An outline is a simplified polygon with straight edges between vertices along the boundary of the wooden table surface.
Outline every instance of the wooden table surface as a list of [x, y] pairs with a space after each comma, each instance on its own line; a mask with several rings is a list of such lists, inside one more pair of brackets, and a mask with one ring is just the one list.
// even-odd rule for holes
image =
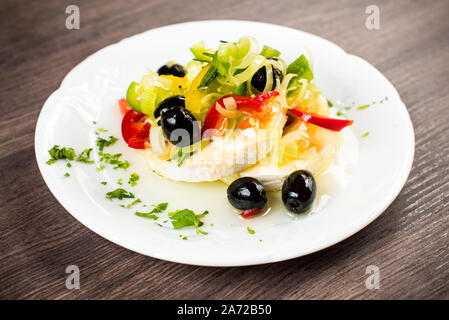
[[[0, 228], [0, 298], [17, 299], [77, 299], [81, 298], [172, 299], [350, 299], [449, 298], [448, 206], [449, 191], [449, 1], [351, 1], [236, 0], [222, 1], [107, 0], [93, 1], [28, 1], [2, 0], [0, 6], [0, 99], [1, 103], [0, 128]], [[239, 268], [210, 268], [177, 264], [146, 257], [118, 246], [100, 237], [79, 223], [53, 197], [39, 173], [34, 153], [34, 130], [39, 111], [49, 95], [58, 88], [61, 80], [73, 67], [98, 49], [132, 35], [162, 25], [203, 19], [241, 19], [262, 21], [294, 27], [329, 39], [353, 54], [361, 56], [376, 67], [395, 85], [407, 107], [414, 125], [416, 140], [415, 159], [409, 179], [399, 196], [377, 220], [352, 237], [328, 249], [303, 257], [279, 263]], [[71, 264], [79, 265], [81, 272], [81, 290], [68, 290], [65, 286], [65, 267]], [[81, 29], [70, 31], [65, 28], [66, 8], [71, 3], [80, 7]], [[380, 30], [368, 30], [365, 26], [365, 9], [370, 3], [380, 7]], [[369, 264], [380, 267], [380, 289], [367, 291], [365, 269]]]

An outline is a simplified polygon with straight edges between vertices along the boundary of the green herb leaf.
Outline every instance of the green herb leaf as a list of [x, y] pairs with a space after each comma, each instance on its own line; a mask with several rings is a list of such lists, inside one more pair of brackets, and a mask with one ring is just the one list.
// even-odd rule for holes
[[251, 235], [255, 234], [255, 231], [250, 228], [249, 227], [248, 225], [247, 229], [248, 233], [252, 234]]
[[364, 137], [365, 137], [369, 135], [369, 131], [367, 132], [366, 133], [361, 136]]
[[130, 166], [129, 162], [127, 160], [123, 161], [120, 161], [119, 159], [122, 155], [121, 153], [115, 154], [114, 154], [99, 152], [100, 157], [101, 155], [100, 161], [114, 165], [113, 169], [120, 169], [118, 168], [126, 169]]
[[110, 136], [110, 139], [108, 140], [102, 138], [98, 138], [96, 142], [96, 144], [101, 152], [104, 148], [112, 145], [118, 140], [116, 137]]
[[106, 185], [108, 183], [106, 182], [101, 182], [102, 185]]
[[135, 212], [135, 216], [136, 214], [137, 216], [149, 219], [157, 220], [158, 218], [159, 217], [155, 215], [150, 213]]
[[126, 189], [119, 188], [115, 190], [107, 193], [105, 197], [111, 200], [114, 198], [121, 200], [125, 198], [135, 198], [135, 197], [132, 193], [125, 190]]
[[142, 202], [139, 198], [130, 203], [125, 206], [126, 205], [119, 205], [123, 208], [127, 208], [129, 209], [134, 205], [138, 203], [141, 203]]
[[327, 100], [328, 106], [329, 107], [333, 107], [333, 103], [329, 100]]
[[92, 160], [90, 160], [90, 153], [92, 150], [92, 148], [88, 148], [90, 149], [86, 149], [77, 157], [76, 161], [84, 163], [91, 164], [95, 162]]
[[199, 229], [203, 224], [203, 222], [199, 220], [204, 217], [208, 213], [206, 210], [203, 214], [197, 215], [191, 210], [187, 209], [182, 209], [184, 210], [179, 210], [172, 212], [168, 214], [169, 218], [172, 220], [172, 224], [175, 229], [180, 229], [185, 227], [194, 226], [196, 229], [196, 233], [206, 234], [208, 233]]
[[369, 107], [370, 105], [371, 104], [367, 104], [362, 106], [357, 107], [358, 110], [361, 110]]
[[69, 148], [63, 147], [61, 150], [58, 145], [54, 145], [54, 147], [48, 151], [51, 157], [46, 163], [50, 165], [54, 163], [58, 160], [73, 160], [76, 156], [76, 154], [73, 148]]
[[64, 175], [65, 177], [69, 177], [71, 175], [69, 173], [65, 173]]
[[140, 177], [139, 176], [137, 173], [132, 173], [130, 176], [128, 183], [132, 186], [135, 186]]
[[218, 69], [213, 65], [211, 65], [201, 81], [198, 87], [198, 89], [203, 89], [207, 87], [218, 75]]
[[162, 203], [157, 205], [151, 205], [154, 207], [152, 211], [149, 213], [160, 213], [167, 209], [168, 203]]
[[160, 203], [157, 207], [161, 210], [163, 211], [167, 209], [168, 205], [168, 203]]

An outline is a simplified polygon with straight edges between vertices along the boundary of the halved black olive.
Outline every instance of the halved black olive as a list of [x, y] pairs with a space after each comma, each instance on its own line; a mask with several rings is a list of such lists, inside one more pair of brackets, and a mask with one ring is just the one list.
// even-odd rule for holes
[[[251, 80], [251, 85], [259, 91], [261, 92], [264, 90], [266, 83], [266, 68], [265, 66], [261, 68], [253, 75], [253, 76]], [[283, 75], [282, 71], [276, 68], [272, 67], [273, 82], [271, 90], [274, 90], [276, 86], [276, 79], [283, 80]]]
[[242, 210], [255, 209], [253, 208], [261, 209], [265, 206], [267, 202], [267, 198], [266, 193], [262, 184], [256, 179], [249, 177], [244, 177], [238, 179], [231, 183], [227, 190], [227, 196], [230, 203], [236, 208]]
[[178, 77], [184, 77], [186, 74], [186, 72], [182, 65], [176, 64], [174, 64], [170, 66], [166, 65], [164, 65], [159, 68], [157, 72], [160, 75], [172, 75]]
[[180, 148], [188, 146], [200, 141], [201, 139], [200, 127], [194, 116], [186, 109], [182, 108], [169, 108], [161, 111], [161, 125], [164, 136], [173, 144]]
[[305, 170], [297, 170], [289, 175], [289, 177], [284, 181], [282, 189], [282, 199], [287, 209], [292, 212], [298, 214], [304, 213], [308, 211], [311, 207], [316, 196], [317, 189], [315, 180], [312, 174]]

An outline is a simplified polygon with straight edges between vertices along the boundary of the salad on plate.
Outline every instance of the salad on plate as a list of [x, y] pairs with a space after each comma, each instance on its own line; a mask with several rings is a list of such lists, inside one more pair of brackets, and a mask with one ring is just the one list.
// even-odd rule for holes
[[277, 195], [276, 191], [281, 191], [282, 201], [290, 213], [297, 214], [309, 212], [313, 206], [317, 196], [317, 179], [339, 163], [345, 144], [351, 137], [350, 128], [343, 130], [354, 122], [337, 115], [331, 103], [314, 82], [313, 63], [311, 56], [302, 54], [295, 60], [288, 63], [282, 59], [279, 51], [264, 44], [261, 49], [254, 38], [246, 36], [235, 42], [221, 41], [216, 51], [206, 47], [204, 42], [197, 43], [190, 50], [194, 58], [184, 66], [171, 60], [156, 71], [149, 70], [138, 82], [131, 82], [124, 97], [118, 101], [123, 117], [121, 125], [122, 137], [130, 148], [141, 150], [150, 170], [167, 179], [192, 183], [207, 181], [220, 181], [227, 184], [227, 196], [230, 203], [245, 219], [266, 213], [268, 198]]

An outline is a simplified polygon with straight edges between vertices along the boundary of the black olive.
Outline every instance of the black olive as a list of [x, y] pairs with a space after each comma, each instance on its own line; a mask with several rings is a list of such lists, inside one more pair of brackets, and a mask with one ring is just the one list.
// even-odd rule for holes
[[200, 141], [201, 139], [201, 135], [199, 125], [195, 118], [187, 109], [181, 108], [169, 108], [161, 111], [161, 125], [164, 136], [173, 144], [180, 148], [188, 146]]
[[170, 66], [164, 65], [159, 68], [157, 72], [160, 75], [172, 75], [178, 77], [184, 77], [186, 74], [186, 72], [182, 65], [176, 64], [174, 64]]
[[261, 209], [265, 206], [267, 202], [267, 198], [266, 193], [262, 184], [257, 180], [253, 178], [249, 177], [244, 177], [238, 179], [231, 183], [227, 190], [227, 196], [230, 203], [236, 208], [241, 210], [254, 209], [254, 208]]
[[155, 110], [154, 113], [154, 117], [156, 118], [160, 117], [162, 111], [166, 110], [170, 108], [185, 108], [185, 97], [182, 95], [178, 95], [167, 98], [161, 102]]
[[[261, 68], [253, 75], [253, 76], [251, 80], [251, 85], [259, 91], [261, 92], [264, 90], [266, 83], [266, 68], [265, 66]], [[273, 82], [271, 90], [274, 90], [276, 86], [276, 79], [278, 79], [282, 82], [283, 76], [283, 75], [282, 71], [277, 68], [272, 67]]]
[[299, 170], [290, 174], [288, 178], [284, 181], [282, 189], [282, 199], [284, 203], [288, 210], [294, 213], [299, 214], [306, 212], [310, 209], [316, 196], [316, 189], [317, 189], [315, 180], [311, 173], [305, 170]]

